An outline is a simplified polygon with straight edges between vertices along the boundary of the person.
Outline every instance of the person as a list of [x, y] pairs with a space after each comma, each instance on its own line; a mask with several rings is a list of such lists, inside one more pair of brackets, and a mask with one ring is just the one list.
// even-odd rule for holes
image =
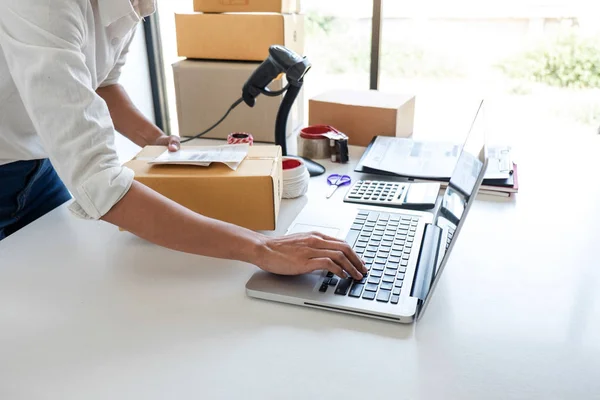
[[111, 223], [155, 244], [179, 251], [251, 263], [269, 272], [288, 275], [306, 273], [325, 268], [339, 276], [361, 279], [366, 270], [364, 264], [345, 242], [316, 232], [276, 237], [271, 237], [194, 213], [134, 180], [133, 172], [119, 163], [114, 143], [115, 132], [119, 132], [138, 145], [161, 144], [176, 152], [180, 146], [178, 138], [166, 136], [137, 110], [118, 81], [135, 29], [142, 19], [156, 12], [155, 0], [75, 0], [54, 2], [34, 0], [0, 0], [0, 239], [13, 233], [72, 198], [69, 209], [78, 217]]

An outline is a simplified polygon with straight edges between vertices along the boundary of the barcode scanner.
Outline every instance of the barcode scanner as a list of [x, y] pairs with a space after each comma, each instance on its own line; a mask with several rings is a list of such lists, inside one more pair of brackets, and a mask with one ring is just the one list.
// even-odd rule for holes
[[[275, 143], [281, 147], [283, 156], [287, 156], [286, 133], [286, 127], [290, 111], [302, 87], [304, 77], [311, 67], [310, 63], [307, 58], [301, 56], [289, 49], [278, 45], [272, 45], [269, 50], [269, 55], [254, 72], [243, 86], [242, 97], [244, 102], [250, 107], [254, 106], [256, 97], [261, 94], [269, 96], [278, 96], [286, 92], [277, 114], [275, 130]], [[323, 174], [326, 170], [323, 166], [311, 160], [303, 158], [305, 164], [311, 177]], [[285, 74], [288, 83], [284, 88], [278, 91], [271, 91], [266, 87], [281, 74]]]
[[[277, 96], [282, 94], [292, 86], [300, 88], [303, 83], [303, 78], [311, 67], [311, 65], [306, 57], [302, 57], [290, 50], [282, 46], [275, 45], [270, 47], [269, 51], [269, 55], [253, 73], [243, 86], [242, 95], [244, 102], [252, 108], [255, 104], [255, 100], [258, 95], [263, 94], [269, 96]], [[285, 74], [288, 84], [281, 91], [272, 92], [267, 87], [270, 83], [282, 74]]]
[[[242, 97], [235, 101], [223, 117], [211, 127], [191, 138], [181, 141], [183, 143], [198, 138], [212, 130], [224, 120], [234, 108], [243, 102], [250, 107], [255, 107], [256, 99], [261, 94], [272, 97], [286, 94], [279, 108], [275, 125], [275, 143], [281, 147], [283, 156], [287, 156], [286, 133], [287, 120], [292, 107], [302, 87], [304, 77], [311, 67], [310, 63], [307, 58], [299, 55], [286, 47], [278, 45], [274, 45], [269, 47], [269, 55], [252, 74], [242, 87]], [[325, 167], [311, 160], [302, 158], [311, 176], [317, 176], [325, 173]], [[276, 91], [269, 90], [268, 85], [284, 73], [288, 83], [283, 89]]]

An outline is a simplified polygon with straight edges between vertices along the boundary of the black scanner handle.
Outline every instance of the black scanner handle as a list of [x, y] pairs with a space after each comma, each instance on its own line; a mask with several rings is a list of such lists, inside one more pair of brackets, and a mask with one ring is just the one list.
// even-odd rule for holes
[[257, 95], [268, 93], [267, 86], [281, 74], [285, 74], [289, 85], [298, 87], [302, 86], [304, 76], [312, 66], [306, 57], [302, 57], [284, 46], [274, 45], [269, 48], [269, 55], [253, 73], [243, 86], [242, 91], [242, 97], [245, 103], [250, 107], [254, 107]]

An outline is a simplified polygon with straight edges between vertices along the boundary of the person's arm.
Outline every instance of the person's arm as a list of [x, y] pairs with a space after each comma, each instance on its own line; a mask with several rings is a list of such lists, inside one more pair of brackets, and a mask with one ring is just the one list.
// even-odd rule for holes
[[98, 88], [96, 92], [106, 103], [112, 120], [116, 130], [136, 144], [141, 147], [152, 144], [163, 145], [167, 145], [170, 151], [174, 151], [178, 150], [180, 146], [179, 137], [175, 136], [167, 137], [156, 125], [146, 118], [132, 102], [124, 88], [120, 84], [116, 83]]
[[135, 34], [134, 29], [129, 40], [124, 47], [115, 65], [104, 81], [100, 85], [96, 92], [106, 103], [110, 113], [115, 129], [133, 142], [141, 147], [152, 144], [168, 146], [169, 151], [177, 151], [180, 147], [180, 139], [176, 136], [167, 136], [153, 123], [145, 117], [133, 103], [130, 99], [126, 91], [119, 83], [119, 79], [129, 53], [130, 46]]
[[92, 87], [92, 79], [83, 51], [88, 33], [84, 22], [90, 17], [89, 0], [74, 0], [67, 2], [40, 2], [36, 0], [0, 0], [0, 48], [4, 52], [8, 67], [21, 99], [49, 157], [58, 174], [76, 200], [70, 207], [76, 214], [89, 219], [103, 219], [158, 244], [172, 249], [210, 256], [251, 262], [266, 270], [283, 274], [295, 274], [320, 269], [326, 269], [343, 276], [342, 269], [359, 278], [357, 268], [366, 271], [355, 253], [344, 242], [318, 234], [305, 234], [269, 239], [248, 230], [198, 215], [133, 180], [133, 171], [120, 165], [114, 146], [115, 129], [106, 103]]
[[153, 243], [175, 250], [218, 258], [237, 260], [254, 264], [267, 271], [288, 275], [305, 273], [320, 269], [326, 269], [341, 277], [345, 277], [344, 270], [357, 279], [363, 278], [360, 272], [365, 273], [366, 269], [361, 261], [345, 242], [316, 233], [299, 234], [277, 238], [273, 238], [227, 223], [202, 216], [170, 200], [141, 184], [134, 182], [128, 192], [102, 219], [121, 227]]

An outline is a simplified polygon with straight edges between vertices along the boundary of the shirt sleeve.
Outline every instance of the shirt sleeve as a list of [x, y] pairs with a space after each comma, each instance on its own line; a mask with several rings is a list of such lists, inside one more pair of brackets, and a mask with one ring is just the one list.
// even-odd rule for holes
[[125, 64], [128, 53], [132, 42], [135, 35], [135, 29], [131, 34], [122, 51], [120, 54], [116, 64], [107, 77], [100, 85], [100, 87], [104, 87], [117, 84], [120, 78], [122, 69]]
[[70, 209], [79, 216], [90, 219], [99, 219], [113, 207], [128, 191], [133, 181], [133, 171], [120, 165], [114, 143], [114, 128], [107, 105], [95, 92], [82, 49], [87, 35], [86, 25], [87, 9], [91, 4], [87, 0], [48, 2], [40, 2], [36, 0], [2, 0], [0, 4], [0, 45], [22, 101], [47, 153], [58, 174], [75, 199]]

